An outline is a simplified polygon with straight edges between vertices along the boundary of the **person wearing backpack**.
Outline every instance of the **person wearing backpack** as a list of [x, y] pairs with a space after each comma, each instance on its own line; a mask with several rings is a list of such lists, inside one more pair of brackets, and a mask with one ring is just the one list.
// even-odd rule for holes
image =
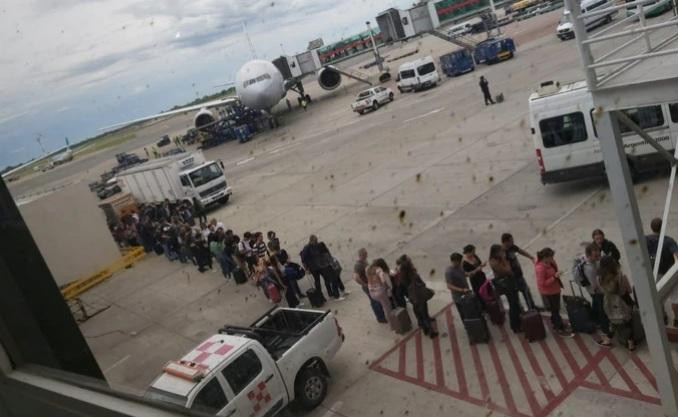
[[554, 330], [560, 335], [564, 337], [574, 337], [574, 333], [565, 325], [560, 314], [561, 291], [563, 286], [560, 277], [563, 271], [559, 271], [557, 264], [554, 258], [555, 252], [550, 248], [546, 247], [537, 253], [537, 259], [535, 263], [535, 275], [538, 289], [541, 295], [547, 300], [547, 304], [551, 314], [551, 322]]
[[634, 351], [636, 342], [632, 324], [634, 303], [631, 296], [632, 290], [627, 278], [621, 271], [619, 263], [611, 256], [606, 256], [601, 258], [600, 265], [600, 285], [604, 294], [604, 308], [612, 327], [616, 333], [619, 341], [622, 344], [630, 351]]
[[610, 340], [613, 335], [608, 318], [603, 307], [604, 297], [603, 291], [599, 282], [599, 274], [601, 255], [600, 247], [594, 243], [591, 243], [586, 246], [584, 255], [575, 258], [572, 270], [572, 275], [575, 281], [589, 292], [592, 301], [591, 305], [592, 319], [600, 331], [600, 338], [595, 339], [597, 344], [604, 347], [612, 347], [611, 340]]
[[[657, 279], [658, 280], [672, 267], [678, 258], [678, 245], [672, 237], [665, 235], [663, 242]], [[662, 219], [658, 218], [654, 218], [650, 225], [652, 233], [646, 236], [646, 241], [648, 252], [653, 270], [658, 256], [659, 239], [662, 226]], [[671, 304], [672, 311], [674, 315], [673, 323], [674, 327], [678, 327], [678, 290], [675, 286], [674, 289], [669, 297]]]

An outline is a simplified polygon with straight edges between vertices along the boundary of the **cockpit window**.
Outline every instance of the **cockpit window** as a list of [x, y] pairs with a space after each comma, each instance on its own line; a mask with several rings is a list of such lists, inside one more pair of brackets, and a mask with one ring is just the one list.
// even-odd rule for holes
[[267, 73], [265, 73], [255, 78], [249, 79], [244, 82], [243, 85], [244, 88], [247, 88], [248, 86], [264, 80], [271, 79], [271, 75]]

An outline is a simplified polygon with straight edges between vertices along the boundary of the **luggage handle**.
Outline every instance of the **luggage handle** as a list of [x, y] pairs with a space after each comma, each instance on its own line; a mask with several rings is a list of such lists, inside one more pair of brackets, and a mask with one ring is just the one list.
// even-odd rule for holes
[[[576, 296], [573, 283], [576, 281], [574, 280], [569, 280], [570, 285], [572, 294], [574, 296]], [[582, 288], [579, 284], [578, 282], [577, 284], [578, 289], [579, 287], [580, 295], [583, 299], [584, 297], [584, 296]]]

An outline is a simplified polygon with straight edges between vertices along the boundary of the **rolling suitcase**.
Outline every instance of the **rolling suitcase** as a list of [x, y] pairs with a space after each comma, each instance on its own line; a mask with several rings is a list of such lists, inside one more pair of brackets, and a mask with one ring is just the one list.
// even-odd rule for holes
[[281, 301], [281, 297], [280, 292], [277, 286], [273, 283], [268, 283], [266, 286], [266, 292], [270, 300], [271, 300], [275, 303], [279, 303]]
[[482, 317], [482, 306], [478, 298], [475, 294], [471, 293], [467, 293], [462, 296], [459, 302], [460, 304], [460, 309], [464, 318], [467, 319], [472, 319]]
[[482, 316], [478, 318], [464, 319], [463, 322], [464, 326], [471, 344], [482, 343], [487, 343], [490, 338], [490, 334], [485, 320]]
[[247, 282], [247, 277], [243, 270], [240, 268], [236, 268], [233, 272], [234, 281], [238, 284], [243, 284]]
[[504, 325], [505, 319], [505, 311], [502, 304], [500, 299], [496, 298], [485, 302], [485, 308], [489, 316], [492, 323], [498, 326]]
[[527, 340], [530, 342], [541, 340], [546, 337], [546, 333], [545, 328], [541, 314], [535, 310], [530, 310], [526, 312], [521, 314], [521, 326]]
[[572, 293], [572, 296], [563, 295], [563, 299], [565, 304], [568, 317], [572, 331], [578, 333], [593, 333], [596, 328], [595, 324], [592, 318], [592, 310], [590, 302], [584, 298], [583, 291], [579, 285], [580, 296], [575, 296], [573, 281], [570, 279], [570, 285]]
[[316, 308], [325, 305], [326, 300], [320, 289], [311, 288], [306, 291], [306, 295], [312, 307]]
[[398, 334], [404, 334], [408, 332], [412, 329], [412, 323], [410, 317], [406, 308], [398, 307], [391, 311], [391, 315], [390, 322], [391, 328]]

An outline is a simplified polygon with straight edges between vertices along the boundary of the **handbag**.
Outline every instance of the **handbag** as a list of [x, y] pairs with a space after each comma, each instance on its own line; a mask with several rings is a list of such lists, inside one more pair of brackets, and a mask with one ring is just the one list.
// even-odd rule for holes
[[504, 276], [497, 277], [493, 279], [493, 284], [497, 292], [501, 295], [505, 295], [510, 294], [517, 291], [517, 286], [513, 276], [506, 275]]
[[427, 287], [423, 286], [415, 286], [414, 290], [415, 296], [418, 300], [428, 301], [434, 297], [435, 293], [432, 289], [431, 289]]

